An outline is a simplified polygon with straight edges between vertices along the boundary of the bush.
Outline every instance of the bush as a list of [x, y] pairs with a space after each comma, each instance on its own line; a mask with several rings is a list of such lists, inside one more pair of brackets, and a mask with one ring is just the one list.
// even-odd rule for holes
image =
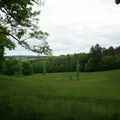
[[3, 70], [3, 74], [8, 75], [15, 75], [16, 74], [17, 75], [22, 73], [22, 66], [20, 62], [15, 60], [14, 61], [10, 60], [9, 61], [5, 61], [4, 63]]
[[89, 59], [85, 66], [84, 71], [86, 72], [90, 72], [94, 71], [93, 66], [92, 60], [90, 59]]
[[43, 71], [43, 63], [40, 61], [32, 61], [32, 64], [34, 73], [42, 73]]
[[21, 72], [25, 75], [31, 75], [33, 73], [33, 69], [32, 65], [28, 62], [23, 62], [22, 65], [23, 71]]
[[114, 56], [104, 56], [102, 59], [102, 70], [108, 70], [116, 68], [115, 67], [115, 61]]
[[13, 61], [6, 61], [5, 64], [3, 72], [5, 75], [14, 75], [15, 73], [15, 65]]
[[0, 65], [0, 73], [1, 75], [4, 71], [4, 66], [5, 68], [4, 62], [2, 62], [0, 61], [1, 62]]
[[95, 63], [93, 59], [91, 57], [86, 64], [84, 70], [85, 72], [89, 72], [100, 71], [101, 69], [101, 63]]
[[15, 75], [21, 75], [22, 73], [23, 67], [22, 69], [22, 64], [21, 63], [17, 63], [15, 66]]

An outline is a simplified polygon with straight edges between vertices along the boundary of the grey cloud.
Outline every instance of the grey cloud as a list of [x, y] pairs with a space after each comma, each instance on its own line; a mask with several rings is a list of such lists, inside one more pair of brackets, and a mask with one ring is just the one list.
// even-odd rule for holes
[[[105, 47], [112, 46], [116, 46], [120, 45], [120, 32], [119, 34], [120, 28], [120, 6], [115, 5], [114, 1], [112, 0], [91, 0], [93, 1], [87, 0], [74, 0], [76, 1], [70, 0], [53, 0], [49, 1], [50, 0], [46, 1], [46, 5], [42, 8], [42, 12], [40, 18], [40, 25], [42, 30], [47, 32], [51, 35], [48, 37], [48, 41], [50, 45], [53, 50], [54, 55], [65, 54], [79, 52], [88, 52], [91, 46], [96, 44], [97, 43], [98, 43], [102, 46], [107, 46]], [[35, 54], [24, 49], [17, 47], [19, 48], [14, 51], [10, 52], [6, 51], [7, 55], [18, 54]], [[30, 40], [30, 44], [38, 44], [37, 42]]]

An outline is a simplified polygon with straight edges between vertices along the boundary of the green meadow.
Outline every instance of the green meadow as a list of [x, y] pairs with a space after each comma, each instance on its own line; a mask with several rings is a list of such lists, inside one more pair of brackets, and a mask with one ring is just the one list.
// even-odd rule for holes
[[67, 73], [54, 73], [46, 74], [44, 77], [43, 74], [36, 74], [29, 76], [8, 76], [0, 75], [0, 120], [120, 120], [120, 70], [112, 70], [110, 71], [99, 72], [83, 73], [79, 73], [79, 80], [77, 80], [75, 72]]

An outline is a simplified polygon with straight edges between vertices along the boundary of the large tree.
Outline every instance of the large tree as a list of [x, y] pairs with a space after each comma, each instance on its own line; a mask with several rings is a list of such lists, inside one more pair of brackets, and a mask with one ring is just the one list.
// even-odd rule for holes
[[90, 57], [85, 67], [85, 71], [97, 71], [101, 69], [100, 66], [101, 61], [102, 57], [103, 50], [101, 46], [99, 44], [95, 44], [97, 45], [91, 47], [90, 52], [89, 56], [90, 54], [89, 58]]
[[0, 34], [0, 73], [2, 73], [3, 69], [4, 53], [6, 47], [7, 48], [10, 50], [15, 48], [15, 46], [14, 42], [13, 42], [9, 39], [7, 38], [5, 34]]
[[[3, 40], [1, 37], [0, 39], [0, 45], [2, 45], [3, 49], [2, 48], [0, 49], [4, 50], [6, 44], [10, 46], [12, 42], [13, 45], [13, 42], [17, 41], [17, 43], [21, 45], [21, 46], [34, 52], [47, 55], [51, 53], [51, 49], [50, 49], [46, 39], [49, 33], [43, 32], [39, 29], [38, 22], [39, 22], [38, 15], [40, 14], [40, 10], [36, 10], [38, 11], [34, 10], [41, 7], [42, 0], [0, 0], [0, 38], [2, 35], [2, 37], [7, 38]], [[28, 42], [29, 39], [34, 39], [39, 40], [41, 41], [39, 45], [30, 45]], [[5, 44], [3, 43], [7, 43]]]

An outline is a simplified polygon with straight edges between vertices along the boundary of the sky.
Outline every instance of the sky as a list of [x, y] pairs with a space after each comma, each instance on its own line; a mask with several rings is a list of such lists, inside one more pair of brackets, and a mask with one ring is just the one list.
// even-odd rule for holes
[[[75, 53], [85, 52], [88, 52], [92, 45], [94, 46], [94, 45], [98, 43], [103, 47], [107, 47], [112, 46], [117, 47], [115, 46], [120, 46], [120, 5], [116, 5], [114, 0], [45, 0], [45, 4], [41, 9], [41, 13], [39, 17], [40, 21], [39, 20], [39, 25], [41, 30], [49, 33], [50, 35], [47, 39], [48, 42], [53, 52], [53, 55], [74, 54]], [[37, 55], [37, 54], [24, 49], [18, 45], [17, 44], [18, 47], [13, 51], [6, 50], [6, 55]], [[29, 43], [34, 44], [34, 40]]]

